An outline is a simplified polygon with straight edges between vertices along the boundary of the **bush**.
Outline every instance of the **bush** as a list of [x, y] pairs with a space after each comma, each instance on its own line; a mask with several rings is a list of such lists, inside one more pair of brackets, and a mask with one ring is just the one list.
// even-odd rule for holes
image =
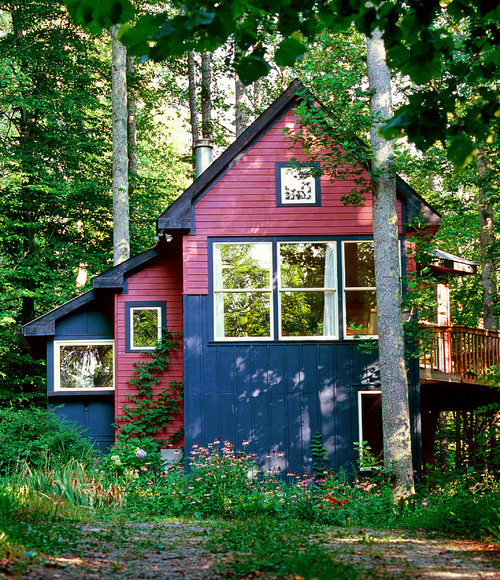
[[11, 473], [26, 462], [31, 468], [39, 469], [45, 466], [54, 459], [65, 462], [73, 458], [84, 461], [94, 456], [93, 444], [82, 429], [66, 422], [50, 411], [35, 408], [23, 410], [0, 409], [0, 473], [5, 474]]

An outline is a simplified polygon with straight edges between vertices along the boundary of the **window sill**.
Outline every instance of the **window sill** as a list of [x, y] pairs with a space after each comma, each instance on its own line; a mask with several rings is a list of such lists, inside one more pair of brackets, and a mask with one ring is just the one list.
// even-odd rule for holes
[[47, 392], [49, 398], [67, 397], [82, 396], [91, 396], [89, 397], [98, 396], [114, 396], [115, 390], [107, 389], [109, 390], [102, 390], [77, 389], [73, 390], [62, 390]]

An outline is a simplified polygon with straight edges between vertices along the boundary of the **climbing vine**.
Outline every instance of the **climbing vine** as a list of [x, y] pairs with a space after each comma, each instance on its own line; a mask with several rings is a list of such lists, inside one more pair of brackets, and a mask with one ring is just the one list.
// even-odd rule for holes
[[[134, 362], [134, 370], [135, 376], [128, 382], [138, 391], [134, 394], [127, 394], [123, 396], [129, 401], [124, 404], [122, 410], [123, 414], [117, 417], [120, 421], [119, 425], [121, 438], [154, 436], [158, 431], [165, 429], [167, 425], [181, 409], [183, 398], [183, 383], [179, 381], [171, 381], [168, 386], [158, 391], [156, 387], [161, 381], [161, 376], [168, 368], [171, 352], [176, 350], [180, 340], [180, 334], [170, 332], [164, 328], [163, 336], [150, 356], [149, 360]], [[170, 445], [175, 445], [182, 437], [184, 428], [180, 427], [177, 431], [171, 434], [165, 442]]]

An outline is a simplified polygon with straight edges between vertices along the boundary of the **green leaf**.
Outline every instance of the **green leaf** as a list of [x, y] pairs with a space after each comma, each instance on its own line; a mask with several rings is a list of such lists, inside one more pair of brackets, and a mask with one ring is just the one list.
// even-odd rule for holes
[[460, 134], [451, 138], [447, 151], [448, 158], [457, 168], [462, 167], [474, 159], [476, 152], [476, 148], [470, 137], [468, 135]]
[[298, 58], [306, 52], [307, 48], [302, 42], [293, 37], [283, 39], [275, 54], [275, 60], [277, 65], [281, 67], [293, 66]]
[[66, 0], [66, 5], [71, 16], [74, 22], [89, 30], [93, 33], [98, 34], [104, 29], [109, 29], [113, 24], [124, 23], [133, 18], [134, 14], [134, 10], [129, 0]]
[[238, 75], [243, 84], [248, 85], [269, 73], [270, 67], [264, 58], [260, 56], [251, 54], [242, 58], [235, 68]]

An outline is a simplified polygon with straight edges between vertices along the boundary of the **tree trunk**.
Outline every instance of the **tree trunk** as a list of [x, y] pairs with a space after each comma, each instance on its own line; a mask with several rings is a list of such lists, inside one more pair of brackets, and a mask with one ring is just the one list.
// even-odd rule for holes
[[202, 74], [201, 91], [201, 108], [202, 120], [201, 127], [203, 139], [212, 139], [212, 121], [211, 117], [212, 113], [211, 84], [211, 56], [209, 52], [204, 52], [202, 55], [202, 63], [201, 70]]
[[448, 438], [447, 411], [440, 411], [439, 416], [438, 424], [439, 444], [439, 449], [440, 451], [439, 456], [440, 468], [442, 472], [448, 471], [449, 467], [449, 459]]
[[127, 87], [128, 91], [127, 96], [127, 106], [128, 114], [127, 125], [128, 147], [128, 165], [129, 174], [134, 177], [137, 176], [138, 169], [137, 152], [137, 138], [136, 115], [135, 84], [134, 80], [135, 70], [135, 57], [131, 56], [128, 56], [126, 61], [127, 77]]
[[371, 142], [373, 153], [373, 222], [377, 307], [384, 444], [384, 469], [396, 476], [394, 495], [397, 499], [414, 492], [411, 435], [402, 310], [402, 299], [396, 199], [396, 175], [394, 165], [394, 143], [381, 138], [377, 132], [380, 122], [392, 116], [392, 101], [390, 72], [385, 60], [385, 48], [381, 33], [377, 29], [367, 41], [367, 58], [369, 85], [373, 92], [370, 104], [373, 121], [371, 131]]
[[480, 186], [478, 192], [478, 205], [480, 217], [480, 246], [483, 301], [483, 312], [484, 328], [492, 330], [498, 330], [499, 326], [498, 316], [494, 307], [497, 295], [496, 271], [492, 251], [495, 241], [494, 212], [487, 194], [491, 188], [491, 172], [486, 155], [481, 149], [478, 149], [477, 158], [477, 168], [480, 179]]
[[236, 137], [238, 137], [245, 131], [248, 126], [248, 121], [247, 106], [245, 102], [246, 98], [246, 87], [241, 81], [236, 72], [235, 75], [235, 121]]
[[192, 148], [194, 153], [195, 144], [199, 137], [198, 116], [198, 112], [196, 96], [196, 65], [194, 51], [188, 51], [188, 80], [189, 100], [190, 120], [192, 136]]
[[118, 26], [116, 25], [111, 28], [112, 47], [112, 84], [113, 168], [113, 246], [114, 266], [128, 259], [130, 255], [129, 215], [128, 182], [128, 152], [127, 127], [128, 121], [126, 75], [126, 48], [117, 40]]

